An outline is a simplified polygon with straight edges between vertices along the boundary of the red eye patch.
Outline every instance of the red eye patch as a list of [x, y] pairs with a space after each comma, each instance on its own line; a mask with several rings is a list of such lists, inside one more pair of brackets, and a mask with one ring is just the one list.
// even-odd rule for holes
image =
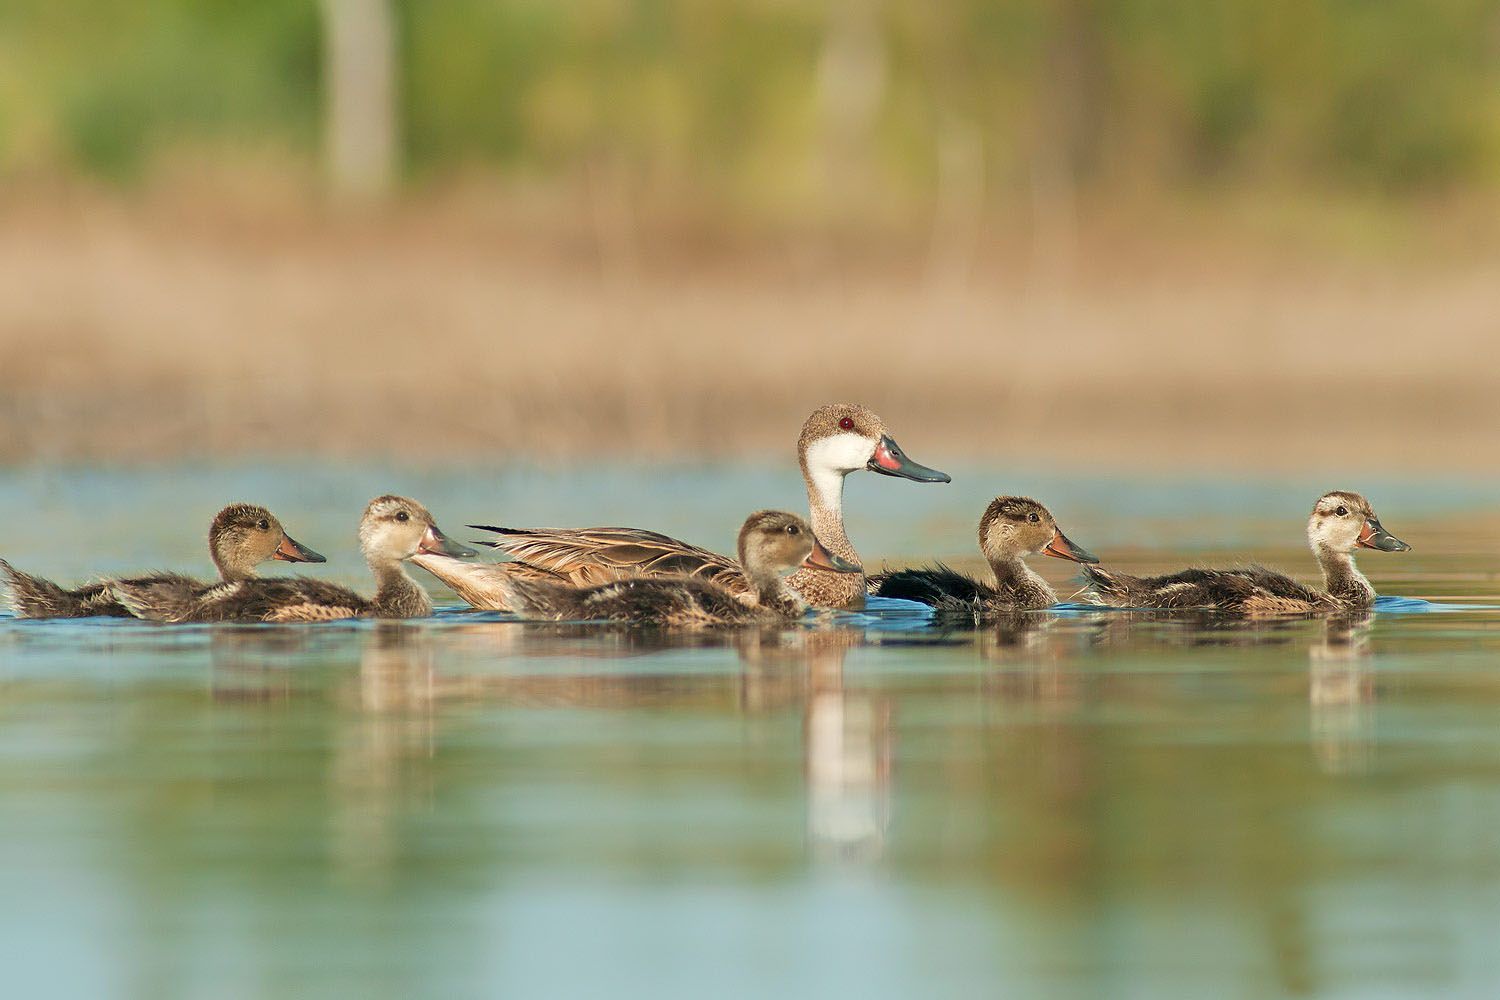
[[852, 430], [854, 427], [854, 422], [852, 418], [847, 416], [840, 419], [839, 424], [840, 428], [847, 430]]

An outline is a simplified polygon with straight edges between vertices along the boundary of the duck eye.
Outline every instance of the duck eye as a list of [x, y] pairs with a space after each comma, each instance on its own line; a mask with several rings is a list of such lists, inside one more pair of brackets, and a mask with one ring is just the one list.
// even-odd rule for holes
[[840, 419], [839, 424], [840, 428], [844, 430], [853, 430], [855, 425], [853, 419], [850, 417], [846, 416]]
[[405, 510], [396, 512], [395, 519], [399, 522], [408, 522], [410, 515]]
[[790, 536], [795, 536], [800, 534], [800, 529], [795, 525], [788, 525], [786, 528], [786, 533]]
[[264, 531], [269, 530], [269, 524], [268, 520], [264, 518], [258, 521], [257, 526], [260, 530]]
[[1339, 506], [1335, 511], [1336, 515], [1342, 517], [1347, 516], [1348, 512], [1347, 508], [1343, 506]]
[[1028, 520], [1032, 523], [1039, 523], [1039, 516], [1036, 512], [1029, 513]]

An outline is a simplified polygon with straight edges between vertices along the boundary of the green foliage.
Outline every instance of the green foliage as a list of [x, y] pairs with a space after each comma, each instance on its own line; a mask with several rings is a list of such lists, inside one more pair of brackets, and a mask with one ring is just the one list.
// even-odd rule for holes
[[[937, 184], [939, 149], [956, 127], [977, 135], [990, 190], [1023, 187], [1037, 163], [1059, 164], [1077, 183], [1220, 184], [1270, 182], [1402, 192], [1492, 183], [1499, 174], [1500, 5], [1493, 0], [959, 0], [874, 2], [870, 38], [848, 31], [849, 0], [395, 0], [400, 38], [402, 132], [407, 168], [427, 175], [475, 165], [535, 174], [569, 172], [601, 161], [625, 166], [643, 182], [721, 202], [754, 206], [820, 195], [817, 167], [836, 137], [852, 146], [892, 197], [925, 199]], [[310, 160], [317, 152], [321, 26], [316, 0], [8, 0], [0, 9], [0, 171], [25, 164], [129, 179], [165, 146], [219, 142], [276, 144]], [[846, 41], [874, 60], [878, 93], [873, 115], [841, 117], [820, 67]]]

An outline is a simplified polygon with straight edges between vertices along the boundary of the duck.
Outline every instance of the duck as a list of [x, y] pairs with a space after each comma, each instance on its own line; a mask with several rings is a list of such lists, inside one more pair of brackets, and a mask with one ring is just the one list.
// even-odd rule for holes
[[[12, 613], [21, 618], [131, 617], [130, 611], [116, 600], [114, 586], [125, 586], [133, 592], [152, 595], [156, 601], [184, 601], [211, 584], [183, 574], [160, 572], [122, 579], [100, 580], [69, 590], [53, 582], [15, 569], [7, 562], [0, 559], [0, 576], [4, 579]], [[220, 510], [212, 520], [208, 534], [209, 553], [222, 584], [255, 578], [255, 567], [268, 560], [320, 563], [326, 558], [293, 539], [267, 508], [249, 503], [231, 503]]]
[[369, 501], [358, 527], [359, 544], [378, 587], [370, 600], [341, 585], [311, 578], [252, 578], [228, 581], [199, 588], [184, 601], [176, 593], [164, 595], [157, 589], [130, 587], [119, 581], [110, 585], [118, 602], [137, 618], [170, 623], [207, 622], [311, 622], [358, 618], [424, 618], [434, 610], [427, 592], [406, 571], [403, 564], [419, 553], [439, 553], [456, 559], [475, 555], [475, 551], [456, 543], [442, 533], [428, 509], [414, 499], [385, 494]]
[[[573, 529], [500, 527], [492, 525], [469, 525], [501, 537], [485, 543], [510, 555], [514, 562], [474, 564], [424, 555], [415, 560], [476, 608], [503, 611], [507, 581], [562, 582], [585, 588], [632, 577], [688, 576], [723, 587], [745, 602], [754, 599], [754, 587], [734, 559], [654, 531], [625, 527], [600, 527]], [[862, 470], [923, 483], [949, 483], [951, 476], [911, 460], [892, 437], [883, 420], [867, 407], [852, 403], [834, 403], [818, 407], [805, 421], [798, 440], [798, 456], [808, 498], [812, 531], [829, 552], [854, 565], [862, 563], [845, 530], [842, 505], [845, 476]], [[864, 576], [803, 566], [786, 581], [812, 608], [862, 608], [866, 593]]]
[[1157, 608], [1199, 608], [1253, 616], [1360, 610], [1373, 606], [1377, 591], [1355, 566], [1354, 551], [1364, 548], [1388, 552], [1407, 552], [1412, 547], [1386, 531], [1368, 500], [1357, 492], [1337, 490], [1323, 494], [1314, 506], [1307, 523], [1307, 539], [1323, 573], [1324, 590], [1312, 589], [1283, 574], [1259, 566], [1227, 570], [1195, 568], [1157, 577], [1136, 577], [1091, 566], [1084, 567], [1086, 589], [1081, 596], [1090, 603], [1118, 607]]
[[1099, 559], [1063, 535], [1049, 509], [1030, 497], [998, 496], [986, 507], [978, 526], [979, 546], [995, 576], [993, 583], [956, 571], [940, 563], [928, 568], [899, 570], [868, 578], [869, 594], [929, 604], [938, 614], [956, 614], [977, 619], [1011, 615], [1016, 612], [1045, 608], [1057, 603], [1057, 595], [1046, 581], [1025, 564], [1024, 556], [1042, 554], [1081, 563], [1097, 563]]
[[507, 577], [505, 583], [507, 604], [523, 618], [557, 621], [598, 620], [642, 626], [696, 628], [778, 622], [798, 619], [809, 609], [806, 599], [789, 585], [785, 575], [806, 567], [823, 572], [862, 575], [862, 568], [825, 548], [810, 525], [799, 516], [785, 511], [763, 510], [752, 513], [740, 528], [737, 545], [741, 572], [753, 591], [749, 602], [719, 583], [690, 575], [629, 578], [585, 587], [544, 581], [528, 576]]

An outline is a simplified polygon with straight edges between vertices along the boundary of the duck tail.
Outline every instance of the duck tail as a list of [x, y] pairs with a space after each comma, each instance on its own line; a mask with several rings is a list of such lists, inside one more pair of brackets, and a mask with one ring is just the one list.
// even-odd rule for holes
[[109, 605], [107, 585], [97, 584], [69, 591], [48, 580], [19, 571], [6, 561], [0, 558], [0, 583], [7, 595], [6, 604], [18, 618], [77, 618], [109, 613], [103, 605]]
[[497, 539], [474, 539], [475, 544], [480, 544], [492, 548], [504, 550], [509, 544], [513, 544], [515, 536], [522, 536], [534, 533], [531, 529], [521, 529], [502, 526], [479, 524], [466, 525], [471, 529], [486, 531], [502, 536], [513, 536]]

